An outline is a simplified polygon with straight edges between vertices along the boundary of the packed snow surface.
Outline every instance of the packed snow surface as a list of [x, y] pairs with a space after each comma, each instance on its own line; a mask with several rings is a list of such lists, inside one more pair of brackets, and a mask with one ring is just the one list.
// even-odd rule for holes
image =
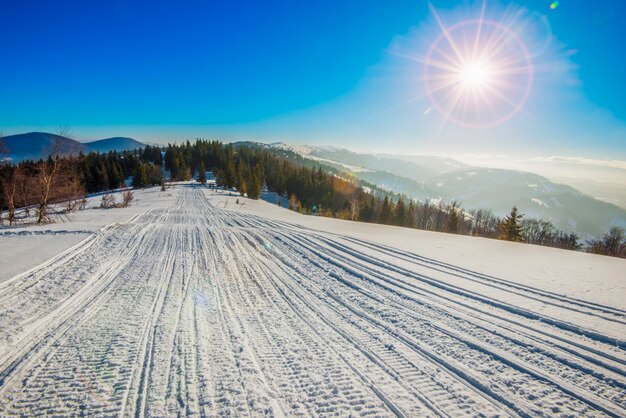
[[[83, 222], [76, 226], [82, 240], [62, 250], [46, 263], [0, 282], [0, 415], [177, 416], [185, 415], [280, 416], [495, 416], [626, 415], [626, 310], [623, 306], [624, 261], [515, 244], [494, 247], [479, 239], [439, 238], [442, 234], [412, 234], [423, 246], [436, 246], [449, 239], [449, 251], [467, 248], [469, 254], [500, 247], [503, 255], [494, 257], [493, 265], [517, 262], [506, 250], [549, 251], [543, 266], [528, 268], [533, 280], [517, 280], [524, 272], [496, 275], [492, 267], [478, 268], [460, 252], [455, 263], [384, 242], [420, 231], [327, 220], [300, 216], [261, 201], [235, 205], [235, 198], [191, 186], [178, 186], [164, 194], [139, 194], [138, 202], [157, 202], [122, 222], [118, 221], [89, 233]], [[576, 260], [610, 276], [605, 279], [621, 294], [613, 299], [572, 297], [543, 285], [536, 274], [543, 268], [548, 278], [561, 260]], [[0, 236], [0, 249], [11, 239], [34, 240], [50, 234], [50, 225], [41, 233]], [[366, 237], [349, 231], [356, 227], [388, 234], [389, 238]], [[71, 229], [67, 223], [58, 229], [61, 236]]]

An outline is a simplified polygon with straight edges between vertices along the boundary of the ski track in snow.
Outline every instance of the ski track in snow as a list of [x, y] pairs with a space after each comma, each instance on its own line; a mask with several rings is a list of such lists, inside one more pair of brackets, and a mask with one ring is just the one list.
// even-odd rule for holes
[[[136, 416], [329, 416], [545, 416], [568, 415], [626, 416], [626, 345], [620, 336], [626, 335], [626, 311], [569, 298], [355, 238], [319, 233], [296, 225], [228, 211], [213, 206], [199, 188], [182, 187], [170, 208], [149, 210], [124, 224], [111, 225], [40, 267], [0, 284], [0, 416], [60, 415]], [[490, 291], [482, 293], [463, 288], [463, 282], [481, 285]]]

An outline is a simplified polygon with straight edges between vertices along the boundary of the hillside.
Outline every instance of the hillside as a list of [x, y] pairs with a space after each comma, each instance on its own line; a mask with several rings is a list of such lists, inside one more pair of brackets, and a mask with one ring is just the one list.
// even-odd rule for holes
[[7, 157], [13, 161], [36, 160], [44, 158], [53, 153], [57, 152], [61, 155], [67, 155], [76, 154], [82, 151], [86, 153], [91, 151], [96, 152], [120, 151], [138, 149], [146, 145], [131, 138], [117, 137], [102, 139], [84, 143], [62, 136], [54, 134], [42, 132], [31, 132], [27, 133], [7, 136], [2, 138], [7, 155]]
[[295, 146], [279, 143], [269, 145], [275, 152], [287, 158], [294, 159], [293, 154], [300, 158], [342, 171], [387, 190], [403, 194], [421, 201], [432, 200], [459, 201], [465, 209], [489, 209], [499, 216], [505, 216], [515, 204], [524, 215], [551, 221], [556, 226], [565, 231], [579, 233], [584, 239], [604, 233], [612, 226], [626, 226], [626, 209], [594, 198], [566, 185], [555, 183], [542, 176], [522, 171], [473, 167], [450, 158], [431, 156], [403, 156], [387, 154], [361, 154], [335, 147]]
[[14, 161], [31, 160], [36, 160], [44, 158], [53, 153], [57, 152], [62, 155], [66, 155], [75, 154], [85, 149], [85, 145], [66, 137], [44, 132], [32, 132], [30, 133], [20, 134], [8, 136], [2, 138], [9, 158]]
[[87, 150], [95, 152], [100, 152], [102, 153], [112, 151], [117, 151], [132, 150], [144, 147], [146, 145], [134, 139], [125, 137], [111, 137], [113, 138], [108, 138], [90, 142], [84, 144]]

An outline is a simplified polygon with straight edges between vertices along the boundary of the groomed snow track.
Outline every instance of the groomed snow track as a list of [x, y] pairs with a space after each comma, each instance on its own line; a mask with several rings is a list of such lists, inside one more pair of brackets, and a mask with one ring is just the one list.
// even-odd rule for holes
[[626, 311], [565, 297], [362, 240], [312, 231], [292, 224], [226, 211], [211, 204], [199, 188], [179, 187], [174, 203], [167, 209], [152, 209], [124, 224], [113, 224], [42, 266], [0, 284], [0, 416], [50, 415], [59, 416], [261, 416], [502, 416], [626, 416], [626, 344], [618, 337], [626, 334]]

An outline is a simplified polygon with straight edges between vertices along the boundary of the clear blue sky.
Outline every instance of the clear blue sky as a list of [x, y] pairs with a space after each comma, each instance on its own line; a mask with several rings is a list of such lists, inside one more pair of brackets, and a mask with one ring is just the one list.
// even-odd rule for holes
[[[426, 1], [177, 1], [0, 1], [0, 132], [8, 134], [68, 124], [83, 139], [123, 134], [145, 140], [180, 139], [214, 136], [236, 139], [286, 140], [295, 142], [326, 143], [372, 149], [394, 148], [411, 152], [446, 152], [436, 146], [457, 147], [463, 152], [508, 152], [525, 144], [529, 154], [556, 154], [626, 159], [626, 24], [626, 2], [615, 0], [604, 1], [564, 0], [552, 11], [550, 1], [488, 2], [486, 7], [501, 10], [511, 5], [525, 8], [530, 16], [545, 16], [555, 40], [546, 56], [537, 58], [538, 75], [523, 115], [493, 129], [471, 130], [419, 122], [428, 104], [419, 102], [418, 109], [401, 106], [400, 99], [388, 90], [402, 91], [404, 79], [409, 90], [413, 82], [390, 51], [396, 42], [407, 48], [416, 39], [424, 42], [433, 32], [433, 16]], [[447, 25], [467, 9], [467, 17], [476, 10], [476, 2], [432, 0]], [[541, 76], [540, 65], [566, 68]]]

